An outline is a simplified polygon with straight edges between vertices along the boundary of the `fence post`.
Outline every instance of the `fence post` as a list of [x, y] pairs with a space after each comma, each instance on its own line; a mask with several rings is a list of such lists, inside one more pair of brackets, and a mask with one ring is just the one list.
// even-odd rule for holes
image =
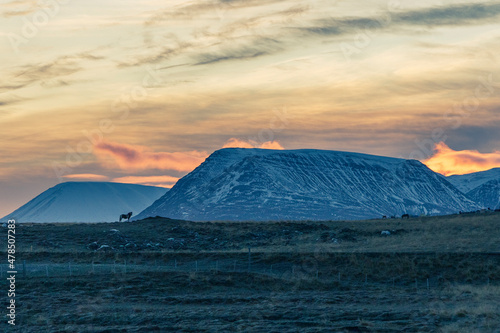
[[249, 246], [248, 251], [248, 272], [252, 271], [251, 270], [251, 249]]

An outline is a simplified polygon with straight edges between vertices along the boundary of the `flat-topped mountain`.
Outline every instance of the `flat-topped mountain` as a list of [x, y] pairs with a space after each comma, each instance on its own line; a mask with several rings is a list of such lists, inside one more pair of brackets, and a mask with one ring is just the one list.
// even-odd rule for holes
[[156, 216], [199, 221], [218, 220], [312, 220], [335, 219], [361, 219], [395, 215], [410, 214], [416, 215], [425, 214], [437, 215], [477, 209], [479, 207], [440, 175], [435, 173], [418, 161], [346, 152], [314, 150], [277, 150], [226, 148], [215, 152], [193, 171], [178, 181], [173, 188], [138, 215], [134, 219]]

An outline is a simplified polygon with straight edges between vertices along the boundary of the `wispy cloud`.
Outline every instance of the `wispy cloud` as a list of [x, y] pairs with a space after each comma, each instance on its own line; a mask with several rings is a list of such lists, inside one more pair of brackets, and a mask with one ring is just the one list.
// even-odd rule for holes
[[23, 88], [36, 83], [44, 83], [51, 86], [59, 86], [68, 85], [71, 81], [60, 79], [58, 79], [64, 77], [68, 77], [84, 69], [81, 61], [95, 61], [103, 59], [103, 57], [85, 52], [71, 55], [60, 56], [51, 61], [42, 63], [34, 63], [20, 66], [13, 70], [6, 78], [6, 84], [0, 85], [0, 90], [15, 90]]
[[279, 0], [205, 0], [201, 1], [197, 1], [189, 2], [185, 5], [181, 5], [173, 7], [169, 7], [159, 11], [150, 16], [144, 23], [147, 26], [149, 26], [161, 24], [170, 20], [193, 20], [202, 15], [212, 14], [214, 18], [221, 19], [221, 16], [227, 12], [228, 17], [233, 10], [243, 9], [253, 7], [264, 6], [283, 1]]
[[265, 38], [260, 38], [252, 41], [250, 43], [237, 46], [225, 47], [217, 52], [209, 53], [203, 53], [196, 56], [197, 65], [204, 65], [217, 63], [225, 61], [238, 60], [246, 60], [276, 53], [282, 50], [281, 43], [277, 40]]
[[492, 23], [496, 23], [500, 14], [500, 3], [489, 3], [487, 4], [470, 4], [450, 5], [416, 10], [400, 11], [396, 11], [373, 16], [348, 18], [344, 17], [332, 18], [332, 17], [317, 19], [305, 26], [292, 28], [313, 34], [324, 36], [336, 36], [360, 33], [360, 29], [375, 29], [392, 30], [400, 28], [402, 26], [415, 26], [431, 28], [446, 26], [462, 26]]
[[23, 16], [30, 14], [34, 12], [40, 8], [38, 1], [34, 0], [18, 0], [14, 1], [10, 1], [1, 5], [5, 9], [1, 13], [2, 16], [8, 18], [10, 17]]
[[438, 26], [457, 25], [464, 25], [497, 22], [496, 18], [500, 15], [500, 4], [493, 2], [494, 3], [476, 4], [464, 4], [438, 7], [434, 8], [430, 8], [399, 13], [394, 18], [395, 22], [416, 25], [424, 25], [434, 27]]

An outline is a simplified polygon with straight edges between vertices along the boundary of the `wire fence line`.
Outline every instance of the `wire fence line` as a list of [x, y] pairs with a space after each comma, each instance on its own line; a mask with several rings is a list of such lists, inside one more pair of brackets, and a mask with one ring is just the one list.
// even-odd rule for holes
[[[273, 264], [252, 262], [251, 260], [233, 260], [229, 259], [217, 260], [209, 259], [182, 261], [174, 259], [167, 262], [154, 261], [146, 263], [129, 263], [125, 260], [105, 263], [76, 263], [72, 262], [62, 263], [29, 263], [24, 261], [18, 266], [16, 278], [62, 278], [81, 277], [96, 275], [121, 275], [158, 272], [162, 273], [173, 273], [177, 272], [184, 273], [245, 273], [258, 274], [285, 280], [316, 280], [320, 282], [336, 283], [340, 286], [362, 286], [372, 284], [391, 286], [407, 286], [417, 289], [424, 289], [439, 288], [451, 283], [462, 283], [480, 285], [496, 285], [498, 281], [487, 276], [482, 279], [465, 281], [444, 279], [439, 275], [428, 277], [414, 277], [409, 274], [402, 274], [390, 276], [385, 276], [366, 274], [332, 273], [319, 267], [315, 270], [305, 270], [299, 265], [289, 262], [282, 262]], [[8, 274], [8, 264], [0, 264], [0, 278], [5, 278]]]

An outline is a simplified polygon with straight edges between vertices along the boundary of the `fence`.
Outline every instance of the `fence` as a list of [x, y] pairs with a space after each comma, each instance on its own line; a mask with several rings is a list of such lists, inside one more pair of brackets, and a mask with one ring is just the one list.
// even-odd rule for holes
[[[234, 260], [230, 259], [216, 260], [210, 259], [190, 260], [153, 261], [146, 263], [130, 263], [125, 260], [103, 263], [75, 263], [71, 262], [63, 263], [30, 263], [23, 260], [22, 265], [18, 265], [17, 278], [43, 278], [66, 277], [82, 277], [94, 275], [102, 275], [117, 274], [122, 275], [155, 272], [166, 273], [171, 272], [198, 273], [244, 273], [259, 274], [285, 280], [314, 279], [320, 282], [336, 283], [340, 286], [355, 287], [371, 284], [390, 286], [406, 286], [418, 289], [438, 288], [449, 282], [456, 282], [483, 285], [495, 284], [497, 279], [492, 279], [488, 276], [475, 281], [452, 281], [444, 279], [439, 275], [428, 277], [415, 278], [409, 275], [398, 275], [381, 277], [368, 274], [358, 274], [352, 275], [340, 273], [332, 274], [320, 268], [313, 270], [304, 268], [294, 263], [284, 262], [273, 264], [253, 262], [249, 256], [248, 260]], [[0, 278], [7, 276], [8, 264], [0, 264]]]

